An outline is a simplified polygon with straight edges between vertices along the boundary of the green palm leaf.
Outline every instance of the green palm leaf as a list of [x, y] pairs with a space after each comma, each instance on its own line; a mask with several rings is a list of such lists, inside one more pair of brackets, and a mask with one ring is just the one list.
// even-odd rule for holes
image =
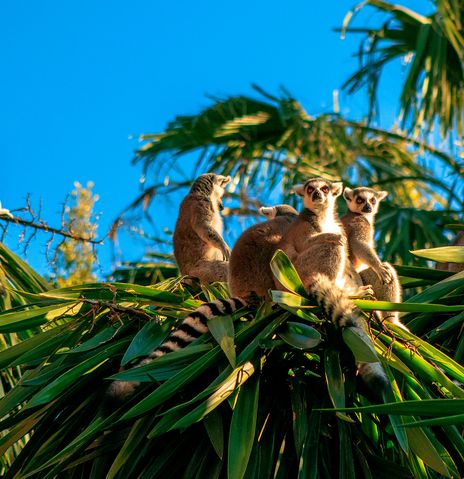
[[344, 87], [351, 93], [367, 85], [369, 96], [371, 117], [375, 112], [376, 100], [380, 75], [388, 63], [406, 58], [409, 64], [400, 99], [402, 124], [415, 134], [421, 133], [425, 136], [430, 132], [436, 122], [440, 125], [443, 139], [455, 131], [459, 139], [464, 133], [463, 113], [464, 109], [464, 15], [461, 0], [436, 0], [437, 11], [428, 16], [422, 16], [406, 8], [380, 0], [370, 0], [362, 4], [374, 7], [377, 11], [388, 13], [388, 18], [380, 28], [348, 28], [353, 12], [348, 13], [344, 23], [343, 32], [361, 33], [366, 35], [359, 54], [360, 68], [345, 82]]

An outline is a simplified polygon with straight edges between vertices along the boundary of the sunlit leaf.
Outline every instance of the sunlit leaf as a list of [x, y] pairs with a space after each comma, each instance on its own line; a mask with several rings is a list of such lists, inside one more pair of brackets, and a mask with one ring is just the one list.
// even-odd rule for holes
[[432, 248], [428, 249], [411, 251], [411, 253], [416, 256], [435, 261], [442, 262], [460, 263], [464, 263], [464, 246], [448, 246], [446, 247]]

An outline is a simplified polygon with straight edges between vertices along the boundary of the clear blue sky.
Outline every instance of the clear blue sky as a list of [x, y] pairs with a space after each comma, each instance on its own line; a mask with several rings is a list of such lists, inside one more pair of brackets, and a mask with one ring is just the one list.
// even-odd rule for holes
[[[205, 94], [220, 95], [251, 93], [250, 84], [254, 82], [273, 94], [283, 84], [313, 115], [331, 109], [333, 90], [339, 87], [357, 65], [351, 54], [357, 51], [359, 39], [352, 35], [342, 42], [332, 28], [341, 26], [345, 13], [357, 2], [353, 1], [268, 0], [223, 2], [182, 0], [166, 2], [142, 0], [130, 1], [48, 0], [40, 1], [2, 0], [0, 7], [0, 40], [3, 48], [1, 60], [0, 155], [4, 179], [0, 193], [4, 207], [12, 209], [22, 206], [29, 192], [34, 205], [43, 202], [42, 216], [51, 224], [59, 225], [60, 205], [76, 180], [82, 183], [93, 180], [100, 198], [96, 210], [103, 212], [99, 230], [102, 235], [113, 219], [137, 195], [140, 167], [129, 164], [137, 143], [138, 134], [159, 131], [177, 114], [193, 114], [210, 103]], [[384, 101], [382, 113], [391, 119], [396, 101], [399, 67], [383, 83], [383, 94], [393, 102]], [[363, 96], [348, 98], [341, 96], [342, 111], [352, 118], [361, 116], [366, 106]], [[43, 255], [45, 240], [41, 238], [28, 256], [32, 265], [43, 272], [46, 265]], [[431, 8], [426, 0], [408, 0], [400, 3], [424, 14]], [[109, 268], [109, 255], [107, 247], [100, 254], [105, 270]], [[375, 22], [377, 15], [364, 13], [360, 20]], [[157, 219], [172, 227], [172, 218], [162, 215]], [[17, 238], [10, 234], [6, 243], [14, 249]]]

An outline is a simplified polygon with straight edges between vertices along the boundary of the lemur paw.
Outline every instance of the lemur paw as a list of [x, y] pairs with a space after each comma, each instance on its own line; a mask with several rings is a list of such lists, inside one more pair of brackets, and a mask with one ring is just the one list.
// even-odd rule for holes
[[231, 254], [231, 249], [227, 246], [226, 246], [223, 251], [223, 260], [228, 262]]
[[362, 285], [364, 286], [359, 286], [351, 290], [349, 296], [353, 298], [361, 298], [367, 296], [374, 296], [374, 291], [371, 285]]
[[358, 288], [358, 295], [361, 296], [374, 296], [374, 291], [372, 285], [363, 285]]
[[392, 282], [393, 280], [393, 276], [391, 271], [389, 267], [382, 264], [377, 273], [383, 284], [388, 284]]

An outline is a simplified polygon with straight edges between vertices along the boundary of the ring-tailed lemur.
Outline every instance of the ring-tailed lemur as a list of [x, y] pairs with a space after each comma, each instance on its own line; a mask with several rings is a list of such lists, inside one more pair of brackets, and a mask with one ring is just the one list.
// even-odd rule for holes
[[205, 284], [217, 281], [227, 281], [228, 269], [228, 261], [230, 254], [230, 249], [222, 237], [223, 223], [220, 213], [225, 186], [230, 182], [232, 178], [211, 173], [207, 173], [200, 176], [194, 181], [188, 194], [181, 203], [173, 237], [174, 253], [181, 274], [198, 277], [201, 283]]
[[[354, 328], [368, 340], [365, 330], [365, 322], [362, 314], [349, 299], [347, 295], [362, 295], [371, 290], [370, 286], [358, 287], [347, 274], [348, 254], [346, 235], [336, 212], [335, 203], [343, 188], [342, 183], [338, 182], [333, 183], [320, 178], [309, 179], [304, 185], [299, 185], [294, 188], [297, 194], [302, 197], [304, 209], [287, 230], [278, 246], [288, 255], [300, 277], [306, 290], [313, 295], [333, 324], [340, 328]], [[358, 364], [358, 369], [364, 381], [373, 389], [386, 388], [389, 383], [380, 363]], [[276, 279], [276, 287], [284, 289]]]
[[[283, 234], [298, 214], [295, 209], [287, 205], [279, 205], [271, 207], [264, 207], [259, 210], [268, 219], [247, 229], [238, 239], [231, 253], [229, 265], [229, 286], [232, 298], [228, 299], [217, 299], [209, 303], [204, 304], [185, 317], [180, 326], [171, 333], [165, 342], [140, 361], [138, 365], [146, 364], [167, 353], [183, 348], [208, 331], [207, 321], [212, 317], [232, 313], [255, 302], [257, 298], [264, 298], [268, 296], [268, 290], [274, 287], [273, 275], [270, 266], [270, 261]], [[122, 402], [133, 395], [140, 383], [125, 381], [113, 381], [110, 385], [107, 392], [108, 397], [118, 402]]]
[[[380, 202], [389, 194], [385, 191], [377, 191], [371, 188], [360, 187], [353, 189], [345, 188], [343, 195], [347, 203], [349, 210], [341, 220], [346, 232], [348, 240], [349, 256], [356, 270], [360, 274], [364, 284], [371, 284], [375, 297], [379, 300], [395, 302], [402, 302], [402, 293], [400, 283], [394, 268], [387, 262], [382, 263], [375, 250], [374, 237], [374, 226], [375, 216], [378, 211]], [[399, 312], [378, 312], [381, 318], [399, 325], [403, 326], [399, 319]]]
[[298, 214], [294, 208], [288, 205], [279, 205], [271, 207], [264, 207], [260, 209], [261, 214], [267, 217], [268, 221], [257, 224], [249, 228], [240, 236], [235, 244], [230, 258], [228, 284], [232, 297], [237, 298], [248, 305], [258, 298], [270, 299], [268, 293], [274, 286], [274, 277], [270, 267], [271, 260], [284, 233]]

